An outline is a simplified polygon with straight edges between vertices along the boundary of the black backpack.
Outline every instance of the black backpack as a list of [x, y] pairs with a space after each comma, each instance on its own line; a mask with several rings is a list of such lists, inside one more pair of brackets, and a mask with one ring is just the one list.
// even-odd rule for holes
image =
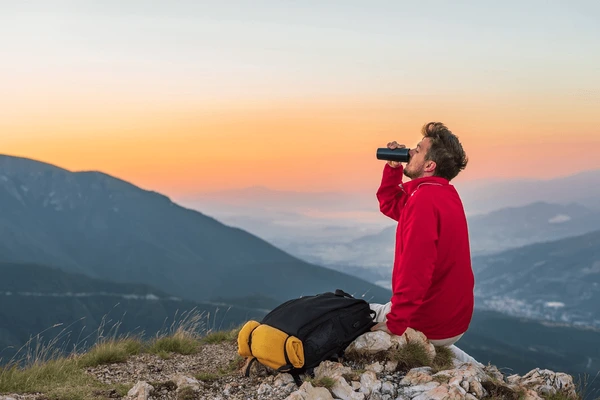
[[293, 375], [296, 383], [300, 384], [299, 375], [308, 372], [325, 360], [334, 360], [343, 356], [344, 351], [349, 344], [376, 324], [374, 320], [375, 312], [371, 310], [368, 303], [364, 300], [355, 298], [338, 288], [335, 293], [329, 292], [311, 296], [306, 296], [286, 301], [267, 314], [260, 323], [253, 321], [247, 322], [238, 335], [238, 353], [243, 356], [253, 358], [248, 362], [245, 374], [248, 376], [252, 362], [257, 361], [280, 372], [287, 372]]

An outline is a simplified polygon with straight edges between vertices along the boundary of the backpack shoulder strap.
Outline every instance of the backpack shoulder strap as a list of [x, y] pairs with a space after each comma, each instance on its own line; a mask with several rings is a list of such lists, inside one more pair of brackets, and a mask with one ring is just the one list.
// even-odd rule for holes
[[249, 377], [250, 375], [250, 370], [252, 366], [253, 363], [257, 361], [258, 360], [254, 357], [250, 357], [247, 362], [244, 368], [244, 375], [245, 377]]

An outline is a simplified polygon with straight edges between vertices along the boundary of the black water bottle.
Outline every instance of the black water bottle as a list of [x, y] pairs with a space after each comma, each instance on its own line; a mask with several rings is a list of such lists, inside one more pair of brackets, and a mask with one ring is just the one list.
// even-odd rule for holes
[[394, 149], [384, 148], [378, 148], [376, 153], [377, 159], [381, 160], [394, 161], [406, 163], [409, 161], [410, 157], [409, 148], [398, 148]]

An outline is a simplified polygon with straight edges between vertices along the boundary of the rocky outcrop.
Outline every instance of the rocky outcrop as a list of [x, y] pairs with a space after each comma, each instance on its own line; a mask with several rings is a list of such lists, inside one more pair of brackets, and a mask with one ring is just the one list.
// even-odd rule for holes
[[[563, 398], [577, 399], [571, 376], [546, 370], [534, 370], [522, 377], [515, 375], [506, 378], [493, 366], [480, 367], [472, 364], [464, 364], [457, 368], [437, 372], [429, 367], [412, 368], [408, 373], [386, 371], [382, 362], [375, 362], [359, 372], [342, 363], [324, 361], [314, 372], [314, 378], [308, 379], [299, 387], [295, 384], [291, 375], [287, 374], [270, 375], [255, 381], [243, 381], [249, 378], [238, 378], [237, 383], [228, 383], [218, 388], [207, 388], [192, 377], [180, 376], [172, 380], [177, 382], [177, 387], [168, 398], [179, 399], [243, 399], [328, 400], [332, 399], [355, 400], [440, 400], [515, 399], [531, 400], [544, 399], [551, 395], [563, 394]], [[158, 390], [146, 382], [140, 381], [128, 392], [127, 400], [145, 400], [163, 397]], [[326, 382], [326, 386], [319, 386]]]
[[[173, 355], [165, 359], [156, 355], [144, 354], [130, 357], [125, 363], [105, 365], [86, 369], [88, 373], [104, 383], [127, 385], [130, 389], [124, 397], [128, 400], [191, 400], [196, 399], [231, 400], [328, 400], [333, 399], [356, 400], [414, 400], [497, 399], [532, 400], [549, 398], [578, 399], [572, 377], [566, 374], [537, 368], [522, 376], [516, 375], [505, 376], [495, 366], [456, 362], [440, 363], [439, 357], [442, 352], [431, 346], [423, 336], [410, 332], [404, 337], [392, 337], [384, 332], [370, 332], [360, 337], [349, 347], [345, 358], [338, 361], [323, 361], [310, 375], [302, 376], [304, 382], [298, 387], [291, 375], [277, 372], [255, 363], [248, 378], [241, 373], [244, 360], [237, 356], [237, 344], [229, 342], [203, 346], [199, 354], [185, 355]], [[407, 368], [406, 354], [398, 351], [415, 345], [423, 347], [418, 360], [424, 360], [429, 366], [418, 365]], [[0, 400], [40, 400], [44, 394], [0, 396]], [[109, 398], [119, 398], [115, 392]]]

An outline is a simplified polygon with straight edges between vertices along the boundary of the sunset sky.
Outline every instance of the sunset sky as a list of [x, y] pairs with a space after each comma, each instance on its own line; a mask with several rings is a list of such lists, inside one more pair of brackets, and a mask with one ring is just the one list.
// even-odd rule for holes
[[371, 190], [378, 185], [383, 164], [375, 158], [375, 150], [393, 139], [413, 147], [420, 139], [419, 128], [428, 121], [443, 121], [462, 141], [471, 163], [456, 181], [518, 177], [551, 178], [600, 167], [600, 2], [590, 1], [308, 1], [9, 1], [0, 0], [0, 153], [37, 159], [72, 170], [99, 170], [170, 196], [259, 185], [275, 189], [306, 191], [341, 190]]

